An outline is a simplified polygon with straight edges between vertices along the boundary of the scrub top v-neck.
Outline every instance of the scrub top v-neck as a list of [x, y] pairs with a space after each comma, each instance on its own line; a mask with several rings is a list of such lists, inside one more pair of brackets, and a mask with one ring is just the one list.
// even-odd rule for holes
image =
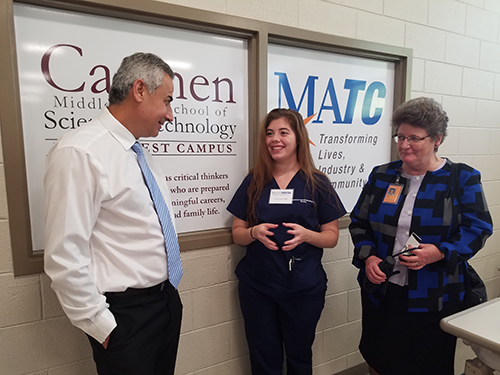
[[[282, 222], [298, 224], [309, 230], [319, 231], [320, 225], [336, 220], [345, 214], [345, 210], [332, 187], [329, 180], [320, 175], [323, 188], [316, 188], [313, 197], [304, 177], [300, 169], [290, 181], [286, 189], [294, 191], [291, 203], [279, 204], [270, 203], [270, 197], [272, 189], [280, 189], [277, 183], [274, 179], [268, 184], [264, 188], [256, 206], [258, 224], [263, 223], [279, 224], [278, 228], [272, 229], [275, 241], [280, 248], [276, 251], [269, 249], [257, 240], [248, 245], [245, 257], [240, 261], [235, 272], [239, 280], [248, 284], [260, 291], [273, 297], [286, 297], [296, 294], [314, 294], [326, 290], [326, 275], [321, 264], [323, 249], [304, 243], [289, 251], [281, 250], [283, 243], [294, 236], [286, 232], [291, 229], [283, 226]], [[244, 180], [236, 192], [228, 207], [228, 211], [241, 220], [247, 221], [248, 188], [254, 176], [249, 174]]]

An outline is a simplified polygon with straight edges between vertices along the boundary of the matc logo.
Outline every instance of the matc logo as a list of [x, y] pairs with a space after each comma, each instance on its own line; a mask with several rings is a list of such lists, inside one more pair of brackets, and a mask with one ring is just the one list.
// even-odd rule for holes
[[[359, 95], [363, 95], [361, 111], [361, 121], [366, 125], [374, 125], [379, 121], [383, 113], [384, 107], [374, 105], [375, 99], [385, 99], [386, 95], [386, 88], [385, 84], [379, 81], [374, 81], [369, 84], [366, 80], [345, 79], [343, 89], [347, 91], [348, 98], [345, 108], [341, 111], [334, 83], [333, 78], [329, 78], [319, 107], [316, 111], [316, 82], [320, 77], [311, 75], [306, 80], [298, 104], [295, 99], [287, 74], [282, 72], [274, 72], [274, 75], [278, 77], [278, 107], [287, 107], [299, 111], [305, 99], [307, 100], [307, 115], [308, 123], [313, 117], [317, 117], [311, 123], [323, 123], [322, 116], [324, 111], [332, 111], [334, 119], [332, 124], [352, 124]], [[287, 103], [282, 105], [282, 97], [284, 97]]]

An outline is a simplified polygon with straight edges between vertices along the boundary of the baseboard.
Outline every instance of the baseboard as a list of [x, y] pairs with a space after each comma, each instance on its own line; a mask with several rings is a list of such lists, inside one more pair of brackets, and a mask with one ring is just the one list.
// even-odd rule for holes
[[366, 375], [369, 373], [368, 366], [365, 362], [354, 367], [352, 367], [341, 372], [334, 374], [337, 375]]

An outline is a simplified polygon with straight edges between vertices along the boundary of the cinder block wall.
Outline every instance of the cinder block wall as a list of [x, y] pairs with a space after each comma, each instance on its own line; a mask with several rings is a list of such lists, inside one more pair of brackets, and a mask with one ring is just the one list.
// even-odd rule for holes
[[[440, 150], [440, 155], [471, 164], [481, 171], [488, 201], [495, 223], [500, 222], [500, 0], [492, 0], [211, 0], [171, 0], [166, 2], [347, 37], [405, 47], [413, 49], [412, 97], [431, 96], [443, 104], [450, 117], [449, 135]], [[64, 316], [49, 286], [49, 279], [43, 274], [17, 278], [13, 277], [4, 176], [3, 159], [0, 153], [0, 302], [0, 374], [5, 375], [93, 375], [95, 371], [85, 336], [71, 325]], [[243, 248], [234, 245], [186, 252], [181, 255], [186, 271], [180, 288], [185, 310], [177, 371], [177, 375], [246, 375], [250, 373], [241, 315], [239, 311], [234, 267], [245, 252]], [[325, 250], [324, 264], [329, 280], [327, 303], [320, 322], [314, 347], [314, 375], [329, 375], [353, 367], [362, 362], [357, 347], [361, 329], [359, 293], [355, 279], [356, 271], [351, 265], [352, 248], [347, 231], [343, 228], [338, 247]], [[486, 247], [471, 262], [486, 281], [490, 298], [500, 294], [500, 237], [497, 229]]]

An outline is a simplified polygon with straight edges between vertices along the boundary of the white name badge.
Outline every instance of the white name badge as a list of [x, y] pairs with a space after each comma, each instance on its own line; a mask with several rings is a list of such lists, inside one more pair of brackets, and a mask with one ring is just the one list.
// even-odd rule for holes
[[271, 189], [269, 201], [269, 204], [292, 204], [293, 202], [293, 189]]

